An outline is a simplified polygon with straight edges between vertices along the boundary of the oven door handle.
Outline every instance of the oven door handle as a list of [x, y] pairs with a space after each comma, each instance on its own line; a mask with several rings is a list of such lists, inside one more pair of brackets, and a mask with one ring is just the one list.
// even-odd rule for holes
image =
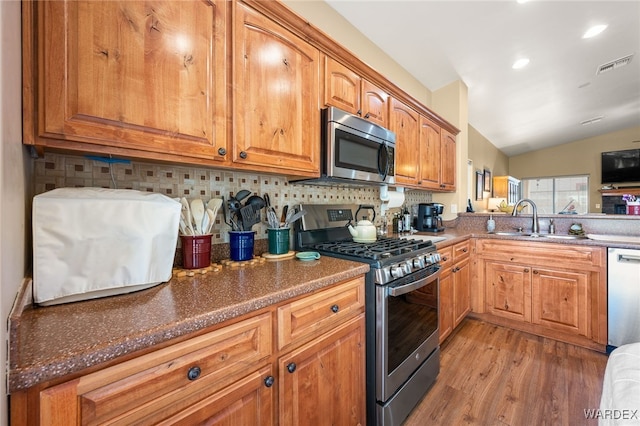
[[425, 286], [430, 283], [439, 278], [441, 270], [442, 269], [438, 269], [438, 271], [423, 278], [399, 287], [388, 287], [388, 294], [392, 296], [399, 296], [416, 290]]

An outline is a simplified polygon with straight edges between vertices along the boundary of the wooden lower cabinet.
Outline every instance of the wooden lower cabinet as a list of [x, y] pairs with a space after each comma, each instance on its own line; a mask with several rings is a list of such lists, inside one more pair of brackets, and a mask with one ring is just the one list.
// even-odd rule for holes
[[460, 243], [438, 250], [441, 256], [440, 296], [439, 323], [439, 340], [441, 344], [461, 322], [471, 310], [471, 277], [470, 254], [470, 241], [467, 240]]
[[526, 266], [487, 261], [485, 264], [486, 290], [486, 298], [487, 310], [490, 314], [510, 319], [526, 322], [531, 322], [531, 283], [530, 268]]
[[[217, 330], [44, 390], [40, 392], [40, 425], [157, 424], [163, 422], [167, 424], [181, 424], [180, 419], [206, 418], [223, 411], [223, 401], [229, 402], [233, 395], [239, 397], [234, 408], [239, 414], [245, 409], [236, 405], [247, 403], [247, 411], [260, 413], [271, 412], [272, 398], [259, 391], [256, 384], [270, 375], [269, 357], [272, 350], [272, 313], [266, 313]], [[257, 401], [266, 405], [262, 408], [256, 407]]]
[[364, 326], [364, 314], [360, 314], [329, 333], [281, 357], [278, 362], [279, 380], [279, 415], [280, 425], [365, 425], [365, 370], [358, 367], [365, 355]]
[[456, 263], [452, 271], [453, 281], [453, 296], [454, 304], [453, 308], [454, 316], [454, 328], [458, 326], [461, 322], [471, 310], [470, 301], [470, 260], [467, 258]]
[[590, 323], [588, 319], [590, 290], [588, 286], [591, 276], [590, 272], [578, 271], [568, 271], [553, 269], [532, 268], [532, 322], [546, 328], [574, 333], [578, 335], [590, 336]]
[[515, 265], [498, 262], [486, 262], [485, 267], [487, 302], [487, 309], [490, 314], [514, 320], [536, 324], [551, 329], [566, 331], [587, 336], [589, 331], [587, 316], [589, 309], [587, 304], [589, 273], [577, 271], [571, 272], [555, 269], [545, 269], [523, 265]]
[[603, 351], [606, 341], [606, 253], [605, 248], [536, 242], [528, 244], [517, 241], [479, 240], [477, 244], [478, 262], [478, 275], [484, 290], [484, 301], [485, 313], [478, 316], [484, 319], [544, 336]]
[[[43, 384], [11, 395], [11, 425], [129, 425], [134, 424], [195, 425], [350, 424], [365, 424], [365, 356], [364, 277], [359, 277], [238, 319], [233, 323], [108, 367], [53, 384]], [[303, 318], [310, 312], [321, 326], [315, 328], [311, 323], [278, 351], [273, 334], [282, 326], [283, 315], [276, 315], [277, 310], [292, 313], [291, 318]], [[275, 333], [281, 336], [290, 334], [286, 331]]]
[[221, 391], [204, 399], [158, 424], [166, 424], [186, 426], [212, 424], [224, 426], [247, 425], [255, 425], [268, 426], [274, 424], [274, 415], [273, 392], [267, 382], [273, 378], [272, 365], [267, 365], [227, 387]]

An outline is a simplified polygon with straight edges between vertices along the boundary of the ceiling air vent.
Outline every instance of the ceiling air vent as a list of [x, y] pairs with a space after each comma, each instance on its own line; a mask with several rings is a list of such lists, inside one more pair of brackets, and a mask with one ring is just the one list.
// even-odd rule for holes
[[608, 63], [602, 65], [598, 67], [596, 74], [597, 75], [616, 69], [629, 64], [632, 60], [633, 54], [615, 60]]

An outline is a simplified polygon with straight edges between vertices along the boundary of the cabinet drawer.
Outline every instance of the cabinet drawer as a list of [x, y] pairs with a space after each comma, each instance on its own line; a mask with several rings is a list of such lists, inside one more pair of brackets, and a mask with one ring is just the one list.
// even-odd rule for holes
[[364, 291], [364, 278], [361, 277], [311, 295], [277, 308], [278, 328], [278, 348], [281, 349], [297, 340], [301, 341], [305, 339], [326, 331], [342, 323], [347, 319], [363, 311], [365, 298]]
[[449, 246], [438, 250], [439, 255], [440, 253], [441, 259], [440, 263], [442, 274], [450, 272], [453, 265], [453, 246]]
[[469, 257], [471, 244], [470, 243], [470, 239], [462, 242], [458, 243], [453, 246], [453, 262], [457, 262], [468, 257]]
[[271, 313], [266, 313], [172, 346], [83, 377], [78, 382], [77, 390], [81, 423], [87, 425], [108, 423], [113, 424], [154, 423], [183, 410], [215, 391], [243, 377], [251, 365], [255, 365], [270, 355], [272, 347], [271, 326]]
[[563, 244], [540, 242], [536, 241], [530, 242], [511, 241], [495, 239], [478, 239], [476, 246], [476, 254], [484, 258], [523, 264], [545, 266], [550, 265], [554, 266], [561, 265], [571, 269], [584, 269], [597, 270], [601, 267], [606, 265], [606, 254], [603, 248]]

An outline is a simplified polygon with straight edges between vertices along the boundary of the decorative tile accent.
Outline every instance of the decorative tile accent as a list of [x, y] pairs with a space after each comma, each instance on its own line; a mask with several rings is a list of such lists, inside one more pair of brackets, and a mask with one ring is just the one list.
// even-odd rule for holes
[[[345, 203], [374, 205], [378, 211], [380, 206], [379, 191], [378, 187], [334, 187], [290, 184], [285, 176], [251, 173], [191, 166], [159, 164], [133, 161], [129, 164], [125, 163], [107, 163], [80, 156], [75, 156], [46, 152], [43, 158], [35, 159], [35, 190], [37, 194], [61, 187], [95, 187], [129, 189], [160, 193], [172, 198], [181, 197], [191, 198], [199, 197], [206, 201], [212, 198], [228, 197], [242, 189], [246, 189], [257, 195], [269, 194], [272, 206], [280, 213], [284, 205], [292, 206], [302, 203], [325, 204]], [[214, 228], [212, 240], [213, 244], [228, 243], [228, 228], [219, 212]], [[408, 205], [427, 202], [431, 202], [431, 193], [423, 191], [406, 191], [405, 196]], [[256, 239], [267, 239], [267, 226], [263, 223], [255, 226]], [[377, 224], [382, 223], [381, 218], [376, 217]], [[391, 215], [397, 210], [393, 209], [387, 215]]]

